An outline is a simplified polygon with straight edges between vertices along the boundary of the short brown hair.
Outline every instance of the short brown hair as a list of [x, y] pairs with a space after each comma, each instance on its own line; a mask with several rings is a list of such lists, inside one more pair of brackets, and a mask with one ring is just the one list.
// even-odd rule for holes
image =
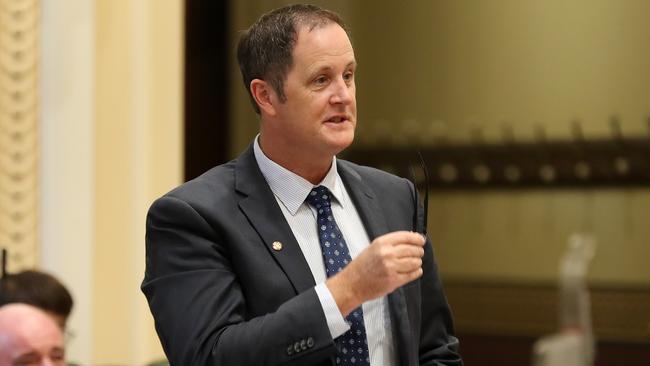
[[44, 272], [31, 270], [28, 270], [13, 274], [7, 274], [0, 279], [0, 306], [12, 303], [22, 303], [31, 305], [41, 309], [61, 316], [65, 319], [69, 318], [73, 305], [73, 300], [71, 295], [62, 283], [53, 276]]
[[339, 25], [347, 32], [346, 26], [339, 15], [334, 12], [312, 5], [299, 4], [279, 8], [263, 15], [247, 30], [243, 32], [238, 44], [237, 57], [244, 84], [253, 104], [255, 111], [259, 114], [259, 108], [250, 91], [250, 82], [254, 79], [261, 79], [269, 82], [282, 101], [286, 100], [283, 87], [284, 80], [293, 63], [292, 53], [297, 39], [297, 31], [300, 26], [307, 26], [309, 30], [329, 24], [334, 23]]

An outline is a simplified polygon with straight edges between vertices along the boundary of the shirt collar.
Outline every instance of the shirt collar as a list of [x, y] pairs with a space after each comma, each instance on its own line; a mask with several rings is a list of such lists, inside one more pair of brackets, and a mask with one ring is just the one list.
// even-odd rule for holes
[[293, 216], [304, 202], [307, 196], [314, 187], [321, 185], [329, 189], [337, 202], [343, 206], [343, 185], [337, 171], [336, 157], [333, 157], [330, 169], [324, 178], [318, 185], [314, 185], [305, 179], [274, 162], [266, 156], [259, 145], [259, 133], [254, 140], [254, 154], [258, 165], [264, 177], [275, 195]]

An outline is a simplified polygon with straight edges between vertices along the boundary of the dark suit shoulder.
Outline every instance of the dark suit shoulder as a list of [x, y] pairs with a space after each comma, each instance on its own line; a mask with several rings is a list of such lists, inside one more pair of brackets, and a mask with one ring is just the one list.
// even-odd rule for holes
[[170, 197], [182, 200], [192, 205], [208, 201], [214, 202], [232, 195], [234, 188], [234, 168], [237, 160], [232, 160], [230, 162], [214, 167], [195, 178], [182, 184], [162, 196], [164, 197]]
[[234, 187], [236, 160], [214, 167], [197, 177], [178, 186], [154, 201], [149, 209], [147, 221], [162, 217], [177, 220], [178, 210], [184, 207], [197, 214], [214, 228], [216, 218], [226, 215], [236, 207], [237, 201]]

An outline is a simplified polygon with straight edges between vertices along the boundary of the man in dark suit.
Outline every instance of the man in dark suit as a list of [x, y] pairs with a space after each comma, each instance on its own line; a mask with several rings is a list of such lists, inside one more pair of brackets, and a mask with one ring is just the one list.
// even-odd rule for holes
[[352, 143], [356, 121], [355, 81], [356, 59], [344, 26], [337, 14], [313, 6], [297, 5], [280, 8], [262, 16], [240, 39], [238, 55], [242, 75], [260, 119], [260, 133], [246, 151], [235, 160], [215, 168], [163, 196], [152, 205], [147, 218], [146, 273], [142, 288], [149, 302], [165, 353], [174, 365], [461, 365], [449, 310], [437, 272], [430, 242], [412, 229], [415, 189], [408, 181], [371, 168], [336, 159], [335, 155]]

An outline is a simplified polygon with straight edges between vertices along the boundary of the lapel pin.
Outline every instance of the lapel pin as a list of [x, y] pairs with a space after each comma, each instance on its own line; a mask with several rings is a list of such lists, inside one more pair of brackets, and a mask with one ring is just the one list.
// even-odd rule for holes
[[272, 248], [276, 251], [281, 251], [283, 247], [283, 244], [281, 242], [277, 241], [276, 241], [272, 243]]

